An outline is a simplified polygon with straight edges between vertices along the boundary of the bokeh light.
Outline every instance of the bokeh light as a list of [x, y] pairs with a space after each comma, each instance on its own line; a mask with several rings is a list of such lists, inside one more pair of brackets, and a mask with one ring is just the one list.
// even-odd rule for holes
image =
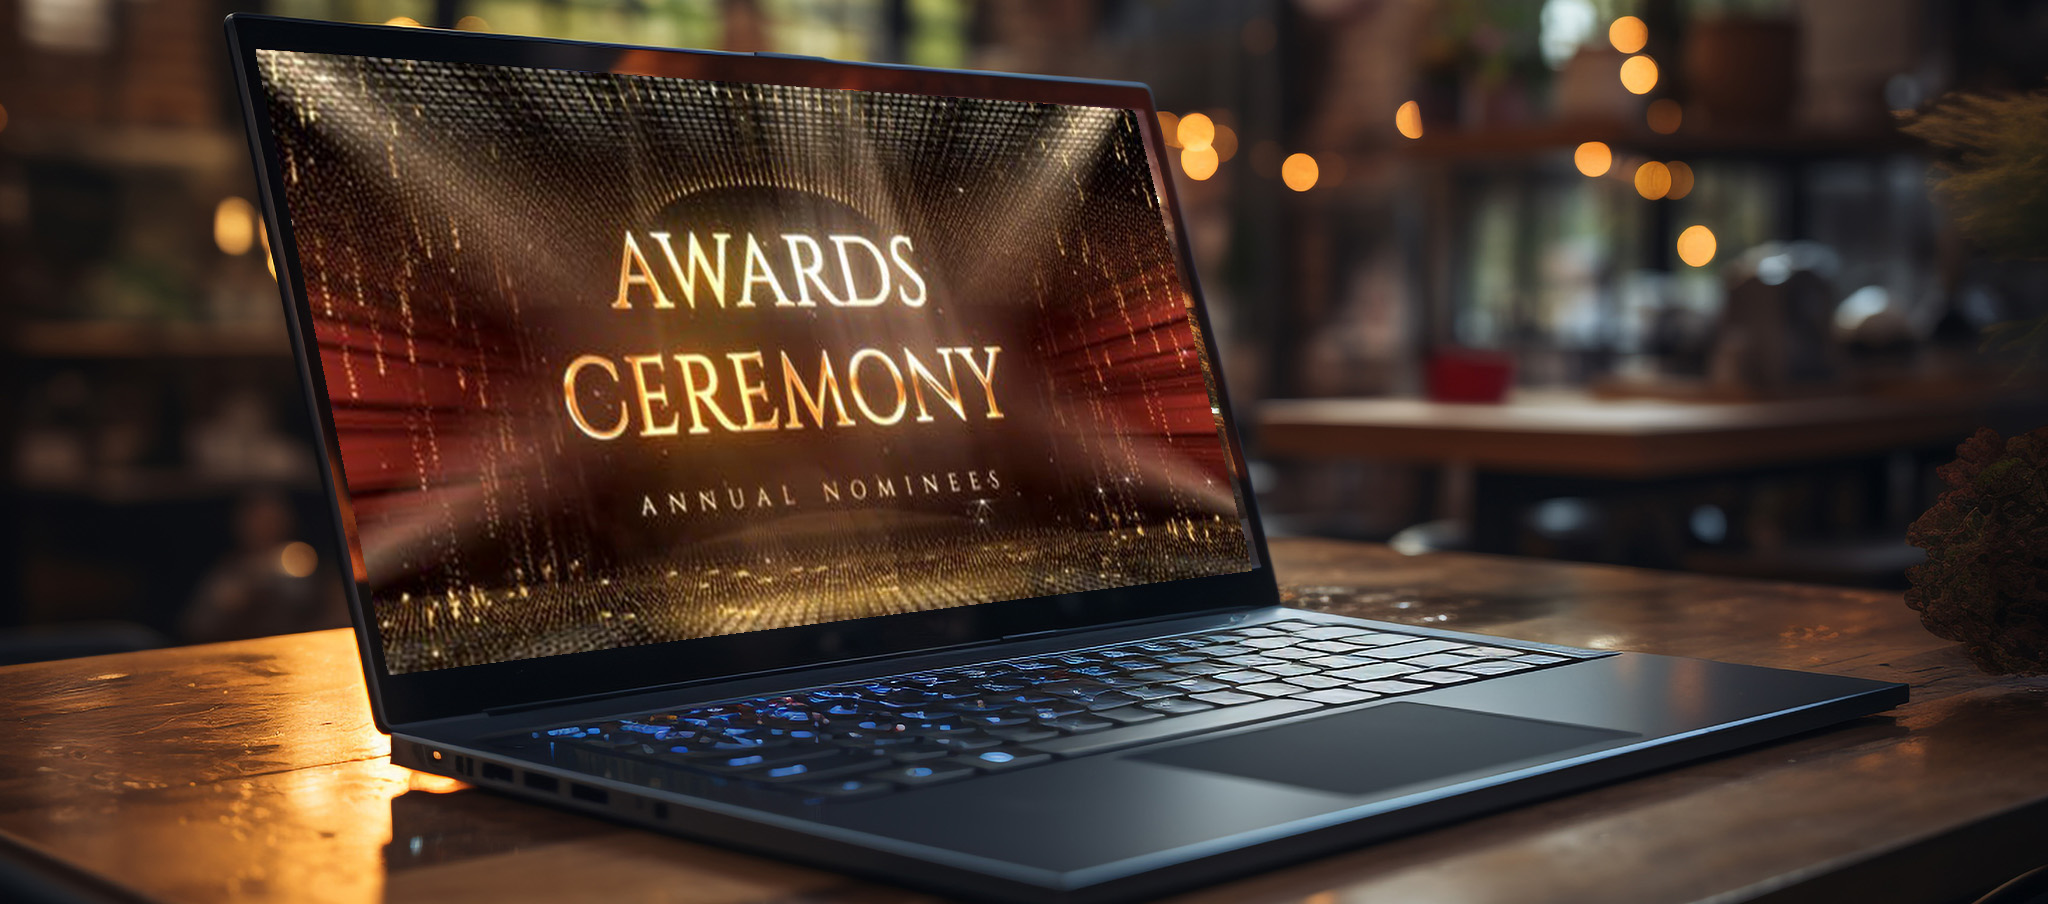
[[1620, 69], [1620, 78], [1625, 89], [1634, 94], [1646, 94], [1657, 86], [1659, 74], [1657, 64], [1648, 56], [1636, 55], [1624, 61]]
[[301, 541], [294, 541], [285, 545], [280, 552], [279, 567], [286, 575], [296, 578], [303, 578], [312, 575], [318, 566], [319, 557], [313, 546]]
[[246, 200], [235, 196], [229, 196], [218, 202], [214, 215], [213, 235], [217, 248], [227, 255], [238, 256], [248, 253], [255, 241], [257, 228], [257, 217], [252, 204]]
[[1670, 187], [1664, 198], [1668, 200], [1676, 200], [1681, 199], [1689, 195], [1694, 185], [1694, 176], [1690, 167], [1681, 161], [1671, 161], [1666, 164], [1670, 177]]
[[480, 16], [472, 15], [467, 15], [462, 17], [457, 21], [455, 26], [458, 30], [469, 31], [487, 31], [490, 27], [487, 21]]
[[1206, 146], [1197, 148], [1192, 147], [1184, 149], [1181, 153], [1181, 163], [1184, 173], [1190, 178], [1197, 181], [1206, 180], [1215, 174], [1220, 162], [1217, 150], [1213, 147]]
[[1164, 142], [1168, 147], [1178, 149], [1182, 147], [1178, 137], [1178, 131], [1179, 117], [1174, 113], [1161, 110], [1156, 114]]
[[1214, 122], [1205, 114], [1194, 112], [1181, 117], [1176, 131], [1181, 146], [1188, 149], [1197, 149], [1208, 148], [1213, 145], [1216, 132]]
[[1305, 153], [1296, 153], [1286, 158], [1281, 167], [1281, 176], [1284, 183], [1291, 189], [1297, 192], [1306, 192], [1315, 186], [1320, 174], [1318, 164], [1313, 157]]
[[1574, 164], [1582, 174], [1591, 177], [1597, 177], [1606, 174], [1612, 166], [1613, 159], [1611, 150], [1605, 143], [1597, 141], [1588, 141], [1579, 145], [1574, 152]]
[[1634, 176], [1634, 185], [1639, 194], [1646, 199], [1655, 200], [1665, 198], [1672, 187], [1672, 178], [1670, 170], [1662, 162], [1650, 161], [1639, 165]]
[[1713, 260], [1717, 249], [1717, 241], [1712, 231], [1703, 225], [1693, 225], [1684, 230], [1677, 239], [1676, 248], [1680, 258], [1688, 265], [1694, 267], [1704, 267]]
[[399, 16], [386, 20], [383, 24], [387, 26], [419, 28], [422, 25], [416, 20], [410, 17], [404, 16]]
[[1236, 132], [1228, 126], [1218, 123], [1215, 127], [1215, 134], [1212, 145], [1213, 150], [1217, 153], [1219, 161], [1227, 162], [1235, 156], [1239, 146], [1239, 140]]
[[1609, 30], [1609, 39], [1614, 48], [1624, 54], [1636, 54], [1648, 44], [1648, 28], [1643, 20], [1634, 16], [1623, 16], [1611, 23]]
[[1646, 112], [1647, 125], [1653, 132], [1666, 135], [1675, 134], [1680, 128], [1683, 121], [1683, 108], [1677, 101], [1669, 98], [1662, 98], [1651, 103]]
[[1395, 127], [1400, 134], [1409, 139], [1418, 139], [1423, 137], [1424, 131], [1419, 105], [1416, 101], [1410, 100], [1400, 104], [1395, 116]]

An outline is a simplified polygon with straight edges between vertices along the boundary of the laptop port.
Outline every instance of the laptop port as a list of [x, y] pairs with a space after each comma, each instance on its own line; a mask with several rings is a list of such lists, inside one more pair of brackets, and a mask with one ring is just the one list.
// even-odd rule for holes
[[524, 783], [527, 787], [543, 791], [554, 792], [559, 790], [560, 781], [552, 776], [529, 772], [524, 775]]
[[578, 800], [602, 804], [609, 803], [609, 795], [606, 791], [584, 785], [571, 783], [570, 788], [571, 796]]
[[484, 779], [510, 783], [514, 778], [513, 770], [507, 766], [486, 762], [482, 764], [481, 774]]

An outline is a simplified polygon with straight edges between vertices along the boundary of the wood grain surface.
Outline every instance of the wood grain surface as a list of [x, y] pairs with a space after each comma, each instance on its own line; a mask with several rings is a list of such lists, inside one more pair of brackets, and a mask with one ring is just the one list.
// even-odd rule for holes
[[1896, 449], [1957, 442], [1985, 423], [2001, 423], [2019, 411], [2038, 418], [2040, 402], [1981, 396], [1953, 398], [1862, 396], [1759, 402], [1703, 404], [1660, 400], [1597, 400], [1581, 396], [1525, 393], [1509, 404], [1458, 404], [1409, 399], [1319, 399], [1267, 401], [1257, 408], [1261, 454], [1286, 458], [1458, 462], [1500, 472], [1628, 479], [1649, 479], [1782, 466], [1877, 454]]
[[[1294, 605], [1358, 616], [1554, 642], [1833, 672], [1912, 683], [1915, 700], [1895, 713], [1274, 871], [1184, 897], [1199, 902], [1674, 902], [1768, 900], [1962, 901], [2048, 858], [2048, 680], [1985, 677], [1950, 644], [1925, 633], [1897, 595], [1479, 556], [1400, 557], [1377, 546], [1286, 540], [1273, 546], [1279, 572]], [[0, 836], [13, 860], [102, 883], [119, 897], [181, 902], [441, 902], [576, 901], [765, 904], [930, 901], [912, 892], [645, 832], [485, 793], [388, 764], [386, 739], [372, 727], [350, 634], [337, 631], [0, 669]]]

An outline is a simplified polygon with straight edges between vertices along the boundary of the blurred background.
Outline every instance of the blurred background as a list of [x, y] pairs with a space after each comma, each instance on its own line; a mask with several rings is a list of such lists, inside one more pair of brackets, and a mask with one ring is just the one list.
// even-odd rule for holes
[[1406, 553], [1467, 549], [1852, 585], [1899, 586], [1917, 556], [1904, 531], [1941, 488], [1932, 471], [1979, 425], [2020, 432], [2048, 422], [2037, 362], [2048, 308], [2048, 99], [2048, 4], [2015, 0], [84, 0], [0, 0], [0, 528], [0, 662], [345, 625], [333, 538], [263, 235], [219, 23], [231, 11], [597, 40], [1137, 80], [1153, 85], [1214, 326], [1271, 533], [1389, 541]]

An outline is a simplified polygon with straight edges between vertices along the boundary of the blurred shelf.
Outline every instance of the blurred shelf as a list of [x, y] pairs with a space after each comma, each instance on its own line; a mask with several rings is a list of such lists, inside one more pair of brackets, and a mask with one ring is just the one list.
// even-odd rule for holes
[[250, 166], [247, 141], [239, 130], [117, 125], [16, 123], [0, 134], [0, 155], [82, 162], [115, 167], [189, 170], [208, 173], [223, 173]]
[[1894, 129], [1851, 132], [1819, 132], [1796, 129], [1743, 128], [1685, 131], [1670, 135], [1655, 134], [1634, 123], [1591, 121], [1539, 124], [1516, 128], [1426, 132], [1423, 138], [1403, 144], [1404, 153], [1414, 157], [1448, 160], [1505, 158], [1568, 151], [1585, 141], [1601, 141], [1622, 152], [1634, 152], [1658, 158], [1747, 157], [1754, 158], [1806, 158], [1880, 155], [1914, 152], [1924, 145]]
[[14, 502], [26, 509], [41, 503], [59, 507], [75, 506], [82, 499], [109, 506], [170, 505], [210, 502], [236, 498], [252, 492], [319, 493], [318, 479], [310, 474], [211, 474], [183, 468], [137, 467], [100, 472], [77, 480], [57, 481], [17, 481]]
[[43, 358], [126, 359], [186, 357], [289, 358], [292, 349], [283, 324], [233, 324], [165, 323], [128, 321], [27, 322], [17, 327], [12, 348], [20, 355]]

